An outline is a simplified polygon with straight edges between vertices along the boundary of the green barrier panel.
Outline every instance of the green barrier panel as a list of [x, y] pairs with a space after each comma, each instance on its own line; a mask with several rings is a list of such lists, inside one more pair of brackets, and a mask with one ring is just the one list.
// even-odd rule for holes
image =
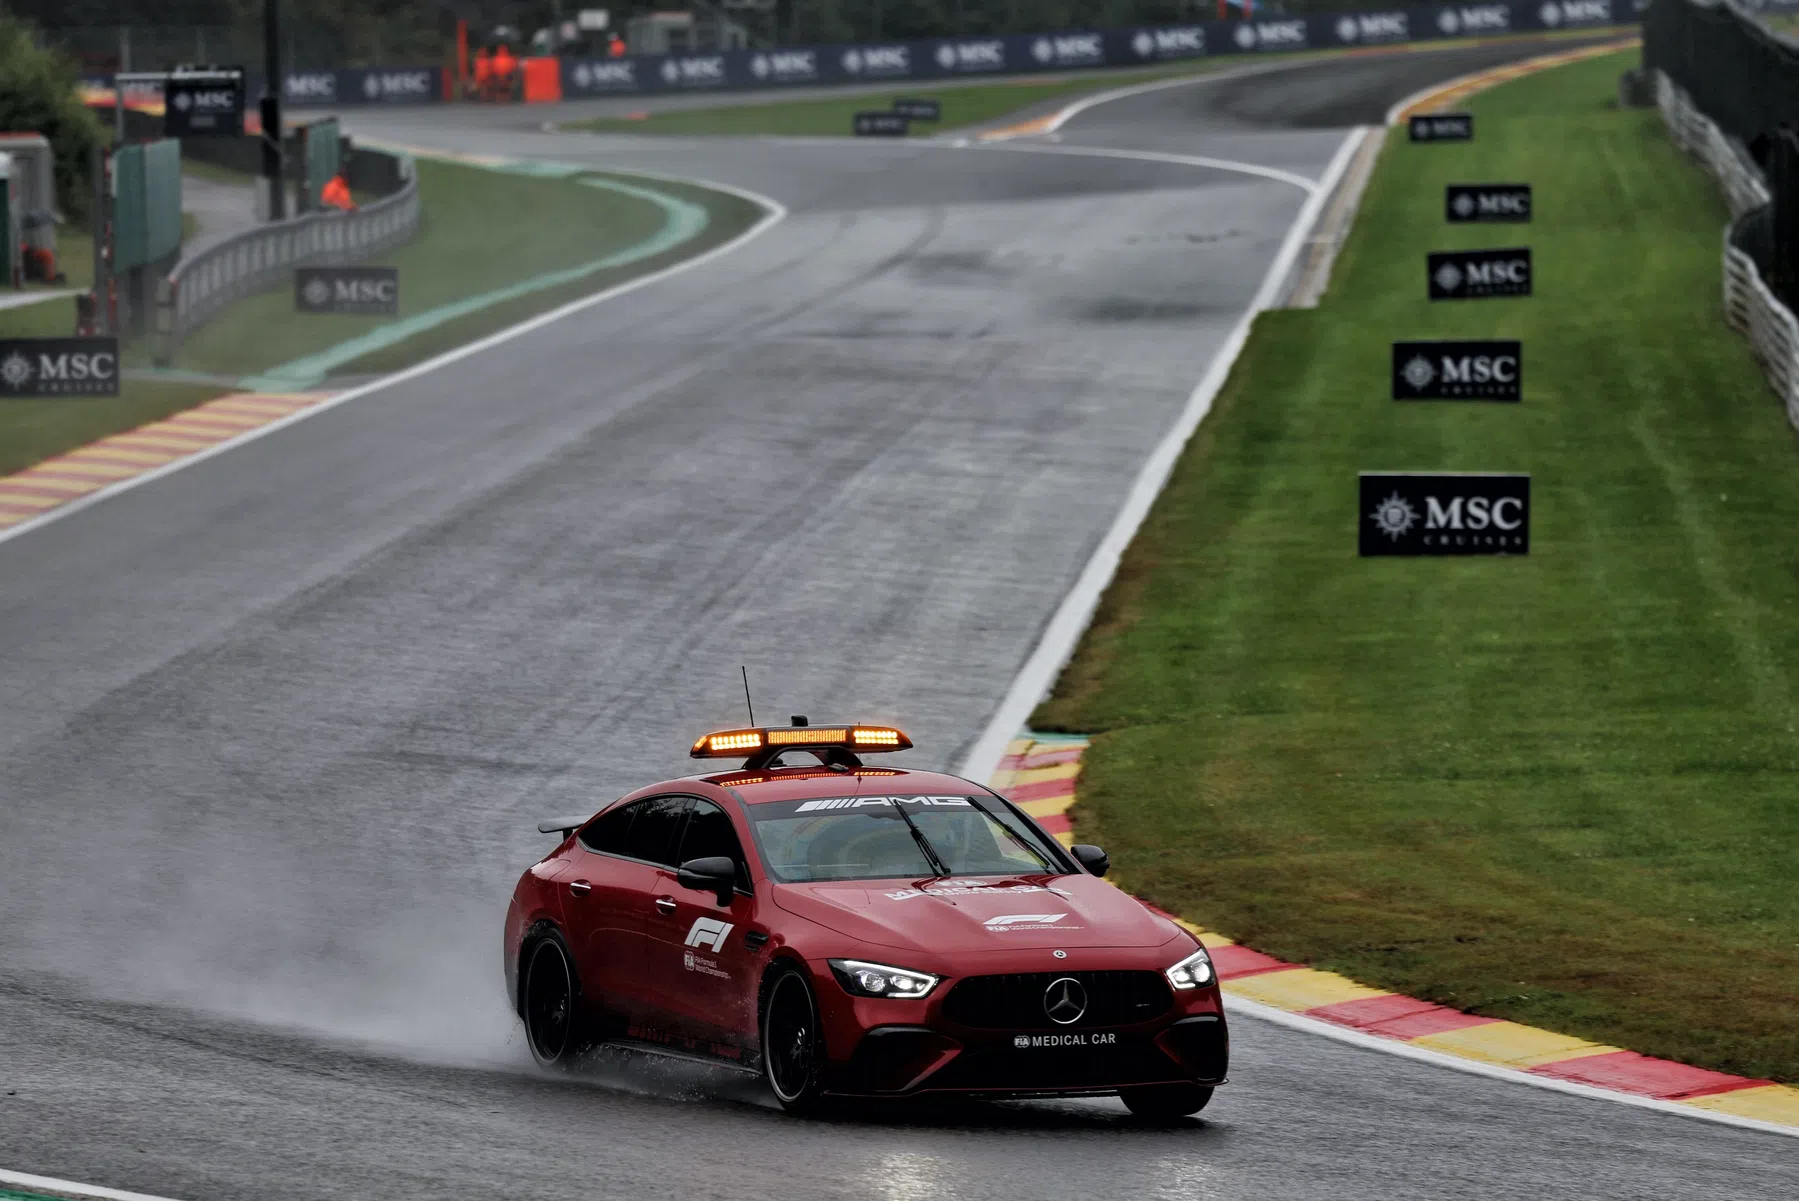
[[321, 208], [321, 197], [324, 186], [341, 170], [341, 146], [338, 123], [334, 117], [308, 123], [302, 130], [305, 148], [305, 167], [306, 209]]
[[182, 231], [181, 204], [180, 145], [176, 139], [163, 140], [120, 147], [113, 154], [114, 196], [114, 269], [121, 271], [148, 265], [176, 253], [180, 248]]

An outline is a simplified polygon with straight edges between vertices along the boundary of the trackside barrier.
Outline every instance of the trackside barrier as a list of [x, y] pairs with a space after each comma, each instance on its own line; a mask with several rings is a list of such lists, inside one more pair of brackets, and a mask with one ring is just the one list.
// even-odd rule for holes
[[187, 336], [235, 300], [287, 283], [296, 267], [342, 265], [369, 259], [409, 240], [418, 230], [421, 210], [417, 178], [409, 160], [402, 160], [403, 182], [399, 190], [352, 212], [318, 211], [247, 230], [182, 261], [159, 282], [157, 295], [156, 360], [166, 365]]
[[1757, 219], [1767, 216], [1773, 195], [1742, 147], [1693, 104], [1690, 96], [1664, 73], [1656, 69], [1655, 80], [1658, 105], [1675, 144], [1699, 159], [1719, 182], [1734, 220], [1725, 229], [1723, 244], [1723, 302], [1729, 325], [1747, 336], [1771, 384], [1784, 405], [1790, 424], [1799, 430], [1799, 321], [1769, 288], [1751, 255], [1742, 248], [1745, 233]]

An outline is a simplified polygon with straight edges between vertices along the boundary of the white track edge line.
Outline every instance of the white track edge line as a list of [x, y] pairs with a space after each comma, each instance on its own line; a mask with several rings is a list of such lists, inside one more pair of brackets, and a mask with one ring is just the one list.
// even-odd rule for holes
[[1164, 163], [1252, 175], [1291, 185], [1310, 194], [1320, 189], [1320, 183], [1293, 172], [1245, 161], [1147, 150], [1129, 150], [1074, 145], [1063, 143], [1052, 145], [1005, 141], [967, 143], [967, 149], [1135, 160]]
[[514, 339], [580, 311], [684, 273], [734, 251], [768, 231], [788, 216], [788, 209], [775, 199], [732, 186], [669, 177], [665, 179], [720, 191], [753, 202], [766, 211], [763, 218], [741, 234], [700, 255], [575, 300], [420, 363], [345, 392], [141, 474], [124, 479], [0, 531], [0, 545], [127, 492], [365, 396], [421, 376], [492, 347]]
[[1343, 141], [1316, 185], [1307, 180], [1308, 195], [1253, 298], [1220, 346], [1180, 414], [1141, 467], [1119, 512], [1051, 619], [990, 720], [964, 760], [959, 774], [976, 781], [990, 779], [1011, 740], [1015, 738], [1074, 650], [1128, 546], [1151, 509], [1185, 447], [1224, 384], [1243, 347], [1255, 317], [1271, 306], [1317, 221], [1326, 200], [1371, 129], [1365, 126], [1354, 129]]
[[0, 1186], [11, 1186], [28, 1189], [39, 1189], [81, 1197], [97, 1198], [106, 1201], [172, 1201], [154, 1195], [95, 1186], [38, 1175], [0, 1170]]
[[1478, 1061], [1358, 1031], [1227, 993], [1223, 994], [1226, 1007], [1245, 1016], [1363, 1048], [1465, 1073], [1595, 1100], [1599, 1100], [1766, 1133], [1799, 1138], [1799, 1128], [1711, 1110], [1690, 1104], [1648, 1097], [1536, 1075], [1521, 1070]]

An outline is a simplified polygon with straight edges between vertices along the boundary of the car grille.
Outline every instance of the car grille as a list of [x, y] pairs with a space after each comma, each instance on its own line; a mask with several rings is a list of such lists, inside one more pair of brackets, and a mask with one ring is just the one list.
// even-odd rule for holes
[[[1031, 1030], [1073, 1029], [1123, 1025], [1151, 1020], [1167, 1012], [1172, 1004], [1172, 994], [1161, 973], [1145, 971], [1067, 971], [974, 976], [956, 982], [942, 1007], [945, 1019], [963, 1026], [981, 1029]], [[1056, 980], [1072, 977], [1085, 990], [1088, 1002], [1085, 1014], [1073, 1024], [1061, 1025], [1049, 1019], [1044, 1003], [1045, 990]]]

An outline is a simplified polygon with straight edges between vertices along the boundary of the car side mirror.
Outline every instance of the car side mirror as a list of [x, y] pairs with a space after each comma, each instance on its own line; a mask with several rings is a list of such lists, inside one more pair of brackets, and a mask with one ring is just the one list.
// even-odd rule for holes
[[1095, 845], [1087, 844], [1077, 844], [1070, 848], [1073, 856], [1090, 874], [1103, 877], [1109, 871], [1109, 857], [1103, 849]]
[[728, 905], [734, 892], [737, 872], [735, 861], [728, 857], [718, 856], [690, 860], [681, 864], [677, 870], [676, 878], [679, 885], [692, 890], [714, 893], [720, 905]]

